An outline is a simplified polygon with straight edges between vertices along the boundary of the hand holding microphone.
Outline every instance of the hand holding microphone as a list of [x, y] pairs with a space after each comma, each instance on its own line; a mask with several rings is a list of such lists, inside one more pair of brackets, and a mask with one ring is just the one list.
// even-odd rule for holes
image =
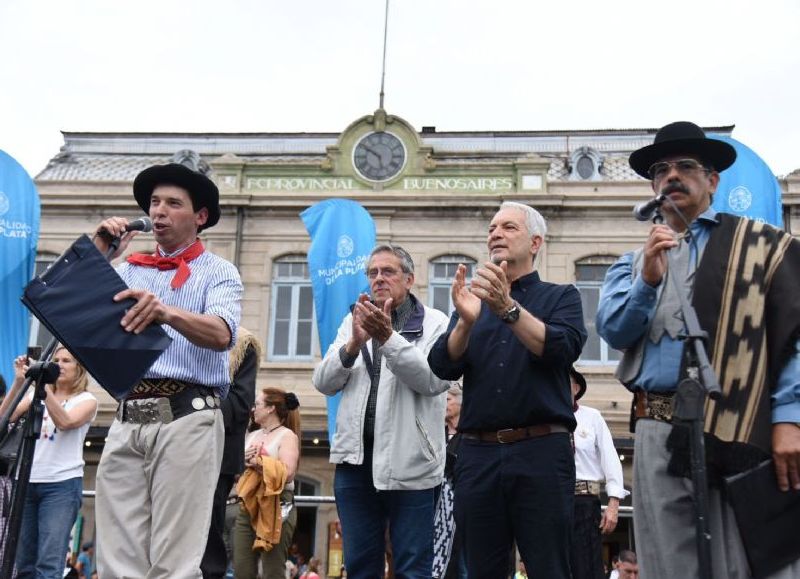
[[93, 240], [97, 248], [104, 253], [113, 252], [112, 258], [116, 257], [125, 249], [132, 238], [139, 232], [148, 232], [152, 231], [152, 222], [149, 217], [143, 217], [130, 221], [124, 218], [116, 217], [111, 217], [101, 222], [97, 228]]

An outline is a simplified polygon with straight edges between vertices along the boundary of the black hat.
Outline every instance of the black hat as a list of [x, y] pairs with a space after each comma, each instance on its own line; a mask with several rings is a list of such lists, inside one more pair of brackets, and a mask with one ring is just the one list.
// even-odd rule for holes
[[655, 136], [653, 144], [646, 146], [635, 151], [630, 155], [629, 162], [634, 171], [641, 176], [649, 179], [648, 170], [654, 163], [670, 155], [685, 154], [696, 156], [705, 164], [719, 172], [731, 166], [736, 158], [736, 150], [729, 144], [719, 140], [707, 138], [703, 130], [692, 122], [680, 121], [666, 125], [658, 130]]
[[151, 195], [156, 186], [165, 184], [177, 186], [187, 190], [191, 196], [195, 210], [205, 207], [208, 211], [208, 218], [205, 224], [200, 227], [199, 231], [213, 227], [220, 219], [219, 192], [213, 181], [200, 171], [191, 168], [184, 164], [174, 163], [152, 166], [139, 173], [133, 182], [134, 198], [145, 213], [149, 213]]
[[579, 385], [579, 390], [575, 397], [576, 401], [582, 397], [585, 393], [587, 388], [587, 384], [584, 376], [573, 367], [571, 367], [569, 372], [571, 377], [573, 381]]

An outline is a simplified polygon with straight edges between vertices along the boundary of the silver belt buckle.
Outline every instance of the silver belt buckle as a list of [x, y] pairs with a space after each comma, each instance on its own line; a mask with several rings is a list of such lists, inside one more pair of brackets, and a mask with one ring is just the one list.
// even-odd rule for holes
[[173, 421], [173, 415], [168, 397], [154, 399], [126, 401], [124, 412], [124, 421], [138, 424], [169, 423]]
[[511, 441], [504, 440], [504, 434], [513, 432], [514, 429], [510, 428], [506, 428], [508, 429], [504, 429], [497, 431], [496, 435], [498, 443], [502, 443], [504, 444]]
[[169, 398], [165, 397], [161, 397], [156, 400], [157, 410], [160, 421], [165, 424], [172, 422], [174, 418], [171, 408], [170, 402]]

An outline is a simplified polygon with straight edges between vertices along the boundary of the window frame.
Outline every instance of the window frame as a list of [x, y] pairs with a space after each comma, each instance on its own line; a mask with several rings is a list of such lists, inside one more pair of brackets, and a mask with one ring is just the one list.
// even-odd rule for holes
[[[599, 306], [599, 300], [604, 280], [579, 280], [578, 270], [581, 266], [595, 266], [602, 265], [606, 266], [606, 270], [617, 261], [618, 256], [607, 254], [584, 257], [574, 262], [574, 270], [575, 285], [581, 295], [582, 302], [585, 294], [582, 289], [597, 291], [597, 306], [595, 312]], [[599, 341], [599, 359], [584, 358], [585, 347], [576, 363], [585, 366], [617, 366], [621, 358], [621, 352], [612, 348], [597, 332], [596, 324], [592, 321], [591, 326], [587, 326], [588, 340], [596, 337]], [[618, 359], [610, 359], [612, 352], [617, 352]], [[584, 322], [586, 326], [586, 313], [584, 313]]]
[[434, 309], [438, 309], [435, 304], [435, 290], [438, 288], [446, 288], [447, 292], [449, 311], [442, 312], [450, 316], [454, 310], [450, 288], [452, 284], [452, 276], [450, 279], [437, 277], [434, 275], [435, 265], [441, 265], [458, 264], [462, 263], [468, 266], [467, 283], [472, 277], [469, 268], [470, 265], [474, 274], [475, 268], [478, 264], [477, 260], [465, 254], [444, 254], [428, 260], [428, 306]]
[[[270, 313], [269, 334], [267, 342], [267, 360], [275, 362], [311, 362], [319, 350], [318, 335], [316, 329], [316, 315], [310, 274], [305, 277], [294, 276], [278, 277], [278, 265], [303, 263], [308, 273], [308, 262], [306, 254], [289, 254], [275, 258], [272, 262], [272, 279], [270, 289]], [[275, 354], [277, 313], [279, 288], [290, 287], [290, 310], [288, 319], [287, 354]], [[301, 321], [299, 317], [300, 303], [300, 293], [305, 287], [309, 290], [311, 298], [311, 316], [309, 320], [301, 320], [310, 322], [310, 350], [308, 354], [297, 354], [297, 346], [298, 328]]]

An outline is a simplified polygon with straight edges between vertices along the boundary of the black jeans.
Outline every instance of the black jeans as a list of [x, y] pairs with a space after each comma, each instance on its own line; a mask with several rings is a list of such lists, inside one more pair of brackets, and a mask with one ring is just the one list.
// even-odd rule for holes
[[602, 556], [602, 538], [599, 526], [601, 518], [601, 505], [598, 497], [591, 495], [575, 495], [575, 509], [571, 555], [571, 563], [573, 579], [604, 579]]
[[569, 434], [556, 433], [507, 444], [463, 439], [455, 467], [455, 506], [456, 526], [463, 531], [469, 577], [505, 579], [509, 554], [515, 539], [525, 565], [538, 576], [550, 579], [570, 579], [569, 556], [574, 503], [575, 465]]

